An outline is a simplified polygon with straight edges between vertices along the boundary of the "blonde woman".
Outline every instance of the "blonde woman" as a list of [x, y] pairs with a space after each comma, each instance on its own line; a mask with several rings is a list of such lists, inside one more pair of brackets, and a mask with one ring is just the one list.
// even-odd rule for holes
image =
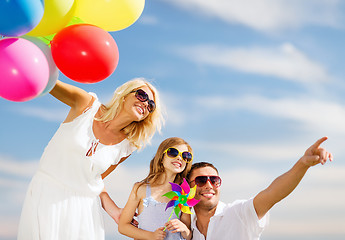
[[146, 79], [139, 78], [127, 82], [118, 88], [109, 104], [105, 105], [101, 104], [94, 93], [88, 93], [77, 87], [58, 81], [50, 94], [71, 108], [66, 118], [50, 141], [45, 149], [40, 161], [39, 167], [30, 184], [23, 207], [19, 227], [18, 240], [43, 239], [57, 239], [72, 240], [81, 239], [100, 240], [104, 239], [103, 221], [100, 209], [100, 198], [103, 207], [117, 223], [121, 210], [110, 198], [104, 189], [103, 179], [113, 171], [119, 164], [127, 159], [134, 150], [142, 148], [149, 142], [156, 130], [161, 131], [162, 118], [158, 91]]
[[[193, 156], [191, 146], [183, 139], [176, 137], [165, 139], [159, 146], [155, 155], [150, 164], [150, 170], [148, 176], [140, 182], [135, 184], [130, 195], [126, 205], [122, 212], [119, 223], [119, 232], [129, 237], [137, 239], [158, 240], [166, 239], [167, 240], [174, 240], [191, 239], [192, 234], [190, 230], [190, 215], [182, 213], [179, 221], [173, 213], [172, 220], [168, 221], [171, 209], [165, 211], [169, 199], [161, 195], [171, 191], [171, 187], [170, 182], [181, 184], [184, 179], [191, 168]], [[138, 210], [138, 228], [132, 225], [132, 220]]]

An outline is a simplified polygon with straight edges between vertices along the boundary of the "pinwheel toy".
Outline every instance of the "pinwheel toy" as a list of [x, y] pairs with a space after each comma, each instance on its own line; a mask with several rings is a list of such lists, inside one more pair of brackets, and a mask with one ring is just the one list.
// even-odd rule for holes
[[194, 199], [195, 194], [196, 190], [196, 186], [190, 189], [189, 185], [185, 179], [183, 179], [183, 184], [182, 182], [181, 186], [175, 183], [169, 182], [170, 183], [172, 187], [172, 191], [168, 192], [162, 196], [168, 197], [170, 200], [167, 204], [165, 211], [166, 210], [171, 207], [174, 207], [172, 212], [168, 220], [168, 222], [171, 218], [173, 214], [174, 211], [176, 215], [179, 219], [179, 215], [180, 211], [181, 211], [188, 214], [192, 214], [191, 210], [190, 212], [190, 207], [192, 207], [196, 205], [200, 200], [198, 200]]

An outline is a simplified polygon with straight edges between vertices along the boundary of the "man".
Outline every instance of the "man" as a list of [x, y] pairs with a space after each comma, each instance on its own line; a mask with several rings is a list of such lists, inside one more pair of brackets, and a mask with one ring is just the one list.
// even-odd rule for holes
[[297, 186], [309, 168], [320, 163], [325, 164], [327, 160], [333, 161], [332, 154], [320, 147], [321, 143], [328, 139], [324, 136], [307, 149], [305, 153], [290, 170], [274, 180], [269, 187], [262, 191], [253, 198], [249, 200], [236, 201], [230, 205], [219, 201], [221, 179], [218, 175], [218, 171], [212, 164], [204, 162], [194, 163], [187, 177], [192, 188], [197, 185], [195, 198], [201, 201], [194, 207], [195, 215], [193, 216], [191, 228], [193, 232], [193, 240], [255, 240], [259, 239], [262, 232], [267, 222], [267, 213], [275, 204], [289, 195]]

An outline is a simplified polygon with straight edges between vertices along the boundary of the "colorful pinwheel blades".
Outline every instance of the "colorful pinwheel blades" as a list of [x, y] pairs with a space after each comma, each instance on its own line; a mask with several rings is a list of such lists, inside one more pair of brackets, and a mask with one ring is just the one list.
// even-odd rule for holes
[[185, 179], [183, 179], [183, 182], [180, 187], [180, 185], [174, 183], [170, 183], [172, 187], [172, 191], [168, 192], [167, 193], [162, 196], [164, 196], [170, 199], [171, 199], [168, 203], [165, 210], [171, 207], [175, 207], [173, 209], [177, 217], [179, 217], [180, 210], [181, 211], [185, 213], [190, 214], [191, 214], [190, 207], [192, 207], [196, 205], [200, 200], [198, 200], [194, 199], [195, 194], [196, 190], [196, 186], [194, 186], [191, 190], [189, 186], [189, 185]]

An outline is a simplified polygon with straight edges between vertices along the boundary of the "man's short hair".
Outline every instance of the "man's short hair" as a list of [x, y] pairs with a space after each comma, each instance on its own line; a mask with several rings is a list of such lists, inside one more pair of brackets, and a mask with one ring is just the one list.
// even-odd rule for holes
[[217, 173], [218, 175], [219, 173], [217, 169], [213, 164], [206, 162], [197, 162], [192, 165], [191, 169], [187, 175], [187, 179], [189, 183], [191, 181], [190, 176], [191, 176], [193, 171], [200, 168], [209, 167], [213, 168]]

